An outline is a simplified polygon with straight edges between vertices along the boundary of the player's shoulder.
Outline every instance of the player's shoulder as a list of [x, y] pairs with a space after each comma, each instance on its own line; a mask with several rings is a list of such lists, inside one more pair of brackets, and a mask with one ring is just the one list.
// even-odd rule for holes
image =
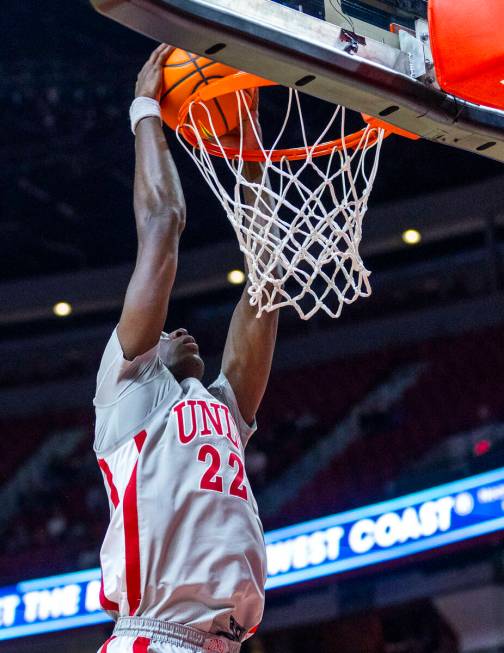
[[256, 420], [251, 424], [247, 423], [241, 414], [234, 391], [226, 375], [221, 371], [218, 376], [207, 388], [207, 392], [220, 402], [228, 407], [239, 431], [244, 446], [257, 428]]
[[96, 392], [93, 402], [96, 407], [104, 407], [112, 404], [120, 400], [140, 386], [151, 382], [157, 379], [164, 383], [174, 383], [173, 376], [159, 358], [159, 342], [149, 350], [131, 360], [126, 360], [117, 332], [117, 328], [115, 328], [106, 344], [97, 375]]
[[217, 399], [224, 398], [228, 400], [235, 400], [234, 393], [228, 379], [227, 378], [223, 371], [220, 371], [219, 375], [208, 385], [206, 389], [208, 393], [209, 393]]

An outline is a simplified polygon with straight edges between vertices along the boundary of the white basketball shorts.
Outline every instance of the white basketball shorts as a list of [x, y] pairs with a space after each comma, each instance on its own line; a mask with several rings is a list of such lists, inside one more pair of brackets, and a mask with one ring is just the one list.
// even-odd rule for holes
[[120, 617], [117, 622], [112, 636], [103, 644], [97, 653], [239, 653], [241, 643], [231, 641], [224, 637], [201, 631], [181, 624], [140, 617]]

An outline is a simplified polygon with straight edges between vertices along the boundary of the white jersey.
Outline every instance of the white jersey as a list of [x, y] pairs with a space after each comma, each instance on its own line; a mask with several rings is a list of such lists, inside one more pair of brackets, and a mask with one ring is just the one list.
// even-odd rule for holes
[[101, 551], [102, 584], [101, 605], [115, 620], [119, 616], [142, 616], [182, 624], [240, 641], [254, 632], [262, 617], [266, 574], [266, 558], [263, 533], [255, 502], [244, 468], [244, 448], [255, 427], [247, 425], [240, 414], [232, 388], [223, 373], [207, 390], [195, 377], [178, 383], [161, 359], [165, 333], [156, 347], [131, 361], [125, 359], [115, 330], [104, 352], [97, 378], [95, 449], [110, 503], [111, 519]]

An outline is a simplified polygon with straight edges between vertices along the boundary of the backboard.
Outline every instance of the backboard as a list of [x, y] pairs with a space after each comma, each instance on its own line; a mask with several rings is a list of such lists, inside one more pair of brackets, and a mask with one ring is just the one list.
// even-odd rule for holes
[[396, 126], [429, 140], [439, 142], [504, 162], [504, 112], [461, 100], [442, 91], [437, 82], [431, 54], [426, 0], [208, 0], [90, 0], [97, 10], [115, 20], [158, 41], [164, 41], [315, 96], [385, 120]]

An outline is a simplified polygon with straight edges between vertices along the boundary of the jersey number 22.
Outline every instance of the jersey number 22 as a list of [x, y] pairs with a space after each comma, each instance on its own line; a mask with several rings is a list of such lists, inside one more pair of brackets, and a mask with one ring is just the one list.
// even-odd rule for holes
[[[209, 444], [204, 444], [199, 448], [198, 455], [198, 461], [205, 463], [210, 462], [200, 481], [200, 489], [215, 491], [221, 493], [224, 491], [223, 486], [223, 477], [219, 473], [221, 469], [221, 456], [219, 450]], [[228, 466], [236, 470], [235, 476], [229, 487], [229, 495], [238, 497], [247, 501], [248, 497], [247, 489], [244, 483], [244, 464], [241, 458], [234, 452], [230, 452], [228, 460]]]

